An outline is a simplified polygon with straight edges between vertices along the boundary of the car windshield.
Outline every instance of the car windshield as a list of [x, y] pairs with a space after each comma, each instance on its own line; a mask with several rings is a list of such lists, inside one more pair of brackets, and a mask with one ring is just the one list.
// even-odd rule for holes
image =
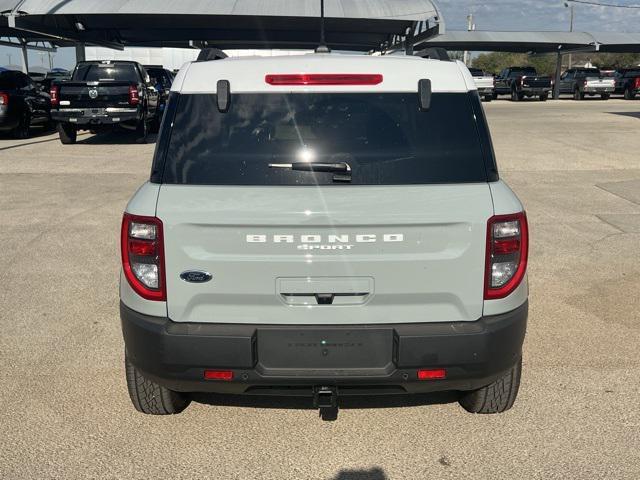
[[434, 93], [429, 111], [419, 111], [417, 93], [347, 94], [343, 93], [282, 94], [233, 94], [228, 113], [219, 113], [215, 94], [183, 94], [179, 98], [166, 156], [167, 163], [164, 169], [163, 183], [238, 185], [312, 185], [333, 183], [334, 174], [329, 172], [294, 171], [290, 168], [272, 168], [270, 164], [290, 164], [306, 162], [348, 164], [351, 170], [351, 184], [412, 184], [478, 182], [486, 181], [483, 152], [471, 103], [473, 99], [468, 93]]
[[123, 81], [135, 83], [139, 80], [134, 64], [123, 63], [125, 64], [82, 64], [78, 66], [73, 79], [79, 81]]

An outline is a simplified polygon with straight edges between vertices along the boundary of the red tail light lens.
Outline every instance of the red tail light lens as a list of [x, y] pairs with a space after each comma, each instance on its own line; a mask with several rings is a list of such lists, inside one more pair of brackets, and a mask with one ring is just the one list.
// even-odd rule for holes
[[131, 215], [125, 212], [123, 219], [121, 234], [121, 247], [123, 271], [128, 282], [136, 293], [148, 300], [161, 301], [166, 301], [166, 289], [162, 223], [157, 217], [147, 217]]
[[204, 376], [205, 380], [231, 381], [234, 377], [233, 371], [215, 370], [204, 370]]
[[0, 106], [4, 106], [8, 105], [9, 101], [9, 96], [7, 93], [1, 92], [0, 93]]
[[139, 94], [138, 90], [137, 85], [130, 85], [129, 90], [129, 104], [133, 106], [137, 106], [139, 104], [140, 100]]
[[640, 77], [636, 77], [634, 80], [634, 88], [636, 89], [640, 89]]
[[495, 216], [489, 219], [487, 229], [487, 240], [485, 282], [485, 291], [484, 296], [485, 300], [504, 298], [513, 292], [521, 283], [526, 272], [528, 253], [528, 225], [524, 211], [516, 214]]
[[446, 369], [422, 369], [417, 371], [417, 375], [419, 380], [440, 380], [446, 378]]
[[266, 83], [271, 85], [278, 86], [313, 85], [335, 86], [336, 85], [377, 85], [383, 82], [383, 76], [380, 74], [270, 74], [265, 76]]
[[50, 97], [51, 105], [54, 106], [58, 106], [60, 102], [59, 93], [59, 86], [55, 85], [52, 85], [50, 89]]

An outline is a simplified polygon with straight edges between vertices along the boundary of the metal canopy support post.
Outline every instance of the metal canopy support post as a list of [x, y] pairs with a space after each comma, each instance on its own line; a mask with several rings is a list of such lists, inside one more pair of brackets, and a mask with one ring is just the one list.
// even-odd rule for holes
[[562, 53], [559, 48], [557, 55], [556, 69], [555, 76], [553, 94], [553, 99], [559, 99], [560, 87], [560, 81], [562, 65]]
[[81, 42], [75, 45], [76, 55], [76, 63], [87, 60], [86, 59], [85, 48], [85, 44]]
[[28, 58], [28, 52], [27, 43], [24, 39], [20, 39], [21, 48], [22, 54], [22, 69], [23, 73], [28, 74], [29, 69]]

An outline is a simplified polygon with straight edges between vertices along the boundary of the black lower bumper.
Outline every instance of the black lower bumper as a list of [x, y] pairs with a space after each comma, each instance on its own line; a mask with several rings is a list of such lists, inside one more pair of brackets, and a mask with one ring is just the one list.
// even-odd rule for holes
[[[177, 323], [165, 318], [143, 315], [122, 304], [120, 308], [123, 332], [128, 358], [144, 374], [158, 383], [176, 391], [242, 394], [312, 395], [316, 386], [338, 387], [340, 395], [378, 393], [418, 393], [447, 390], [473, 390], [491, 383], [519, 360], [526, 329], [528, 307], [526, 303], [512, 312], [483, 318], [474, 322], [331, 326], [304, 325], [300, 326]], [[204, 372], [208, 369], [233, 371], [233, 381], [204, 380]], [[432, 380], [418, 380], [418, 369], [446, 369], [446, 379]]]

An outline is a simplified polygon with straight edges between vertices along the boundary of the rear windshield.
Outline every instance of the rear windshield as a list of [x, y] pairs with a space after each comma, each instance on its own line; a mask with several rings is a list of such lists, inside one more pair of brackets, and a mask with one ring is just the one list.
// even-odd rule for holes
[[624, 71], [624, 76], [627, 77], [633, 77], [640, 76], [640, 70], [630, 70], [625, 72]]
[[0, 89], [13, 89], [18, 88], [18, 75], [14, 72], [10, 71], [8, 72], [0, 72]]
[[140, 80], [134, 64], [84, 64], [78, 66], [73, 78], [73, 80], [82, 81], [123, 81], [136, 83]]
[[576, 76], [580, 77], [593, 76], [600, 76], [600, 71], [597, 69], [582, 69], [576, 71]]
[[536, 70], [532, 68], [525, 68], [523, 69], [512, 69], [509, 73], [509, 77], [515, 77], [525, 75], [536, 75]]
[[271, 94], [233, 94], [228, 113], [219, 113], [215, 94], [185, 94], [171, 100], [178, 102], [171, 133], [164, 131], [160, 143], [167, 152], [162, 182], [176, 184], [234, 185], [319, 185], [336, 183], [336, 173], [297, 171], [286, 166], [303, 162], [345, 164], [351, 168], [350, 185], [454, 183], [488, 181], [470, 93], [434, 93], [429, 111], [419, 111], [417, 93], [357, 93]]

